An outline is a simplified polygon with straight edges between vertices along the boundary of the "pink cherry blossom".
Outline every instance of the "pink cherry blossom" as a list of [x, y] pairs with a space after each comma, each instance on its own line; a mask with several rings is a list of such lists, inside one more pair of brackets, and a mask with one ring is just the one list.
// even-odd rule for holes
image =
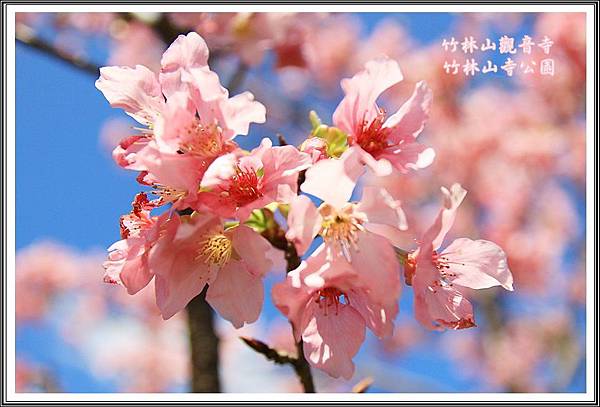
[[257, 320], [262, 307], [264, 292], [262, 278], [272, 265], [268, 254], [271, 248], [270, 244], [260, 235], [245, 225], [241, 225], [225, 228], [222, 219], [213, 215], [195, 213], [191, 216], [183, 216], [176, 234], [164, 234], [150, 253], [149, 264], [156, 277], [155, 287], [157, 304], [164, 319], [168, 319], [182, 309], [208, 285], [206, 299], [218, 312], [222, 317], [228, 320], [237, 328]]
[[121, 234], [122, 240], [116, 242], [109, 247], [108, 260], [102, 265], [105, 269], [104, 281], [113, 284], [120, 284], [126, 287], [129, 294], [134, 294], [146, 287], [153, 277], [153, 273], [148, 262], [149, 251], [156, 243], [159, 237], [176, 233], [179, 221], [178, 217], [171, 217], [167, 212], [158, 217], [149, 215], [152, 205], [148, 200], [145, 194], [140, 193], [134, 199], [132, 212], [121, 217]]
[[271, 140], [264, 138], [259, 146], [246, 155], [240, 150], [235, 151], [221, 156], [214, 161], [205, 172], [201, 184], [202, 192], [199, 199], [201, 204], [224, 217], [235, 217], [241, 220], [247, 219], [253, 209], [261, 208], [273, 202], [287, 203], [296, 196], [298, 177], [299, 172], [309, 167], [311, 163], [310, 156], [291, 146], [272, 147]]
[[350, 145], [360, 150], [366, 161], [386, 159], [398, 171], [405, 172], [409, 169], [423, 168], [431, 164], [434, 155], [433, 150], [416, 143], [415, 139], [421, 132], [428, 117], [433, 93], [423, 81], [417, 83], [413, 94], [396, 113], [386, 118], [385, 112], [377, 105], [376, 100], [384, 91], [403, 80], [403, 76], [397, 61], [385, 58], [366, 62], [364, 70], [358, 73], [351, 78], [342, 80], [341, 85], [345, 95], [333, 115], [333, 124], [348, 134]]
[[379, 338], [391, 335], [393, 328], [393, 321], [398, 311], [397, 301], [382, 303], [374, 300], [368, 290], [360, 285], [356, 285], [357, 280], [354, 270], [342, 256], [333, 261], [327, 261], [327, 252], [321, 247], [307, 260], [288, 274], [286, 280], [273, 288], [273, 299], [277, 307], [292, 323], [294, 335], [297, 341], [304, 340], [303, 349], [305, 356], [311, 365], [324, 371], [334, 377], [351, 378], [354, 372], [354, 366], [352, 359], [358, 351], [365, 337], [365, 327], [370, 328]]
[[[361, 201], [356, 203], [326, 200], [317, 208], [307, 196], [299, 196], [291, 202], [288, 217], [288, 230], [285, 238], [294, 243], [299, 254], [303, 254], [317, 235], [323, 237], [323, 244], [310, 256], [322, 259], [326, 262], [336, 262], [338, 257], [344, 258], [357, 277], [356, 283], [368, 287], [367, 291], [375, 301], [390, 302], [396, 301], [400, 295], [399, 266], [393, 247], [400, 238], [401, 231], [407, 229], [406, 220], [399, 201], [394, 200], [384, 189], [372, 187], [364, 187]], [[327, 253], [323, 258], [322, 252]]]
[[146, 67], [138, 65], [134, 68], [122, 67], [105, 67], [101, 69], [101, 76], [95, 85], [102, 91], [113, 107], [120, 107], [146, 127], [139, 135], [133, 135], [123, 140], [112, 153], [119, 166], [141, 172], [138, 179], [142, 184], [151, 185], [159, 199], [157, 204], [173, 203], [175, 208], [183, 209], [196, 203], [198, 189], [204, 172], [214, 159], [233, 150], [238, 146], [232, 140], [237, 135], [247, 135], [251, 121], [261, 123], [265, 121], [265, 109], [248, 91], [230, 98], [227, 90], [221, 86], [218, 76], [207, 65], [209, 52], [205, 42], [198, 34], [192, 32], [185, 36], [180, 35], [164, 53], [161, 60], [161, 71], [158, 77]]
[[498, 285], [512, 291], [512, 275], [507, 265], [506, 256], [501, 248], [495, 244], [485, 240], [457, 239], [440, 253], [437, 252], [456, 217], [456, 211], [466, 195], [466, 191], [458, 184], [453, 184], [450, 191], [443, 187], [444, 204], [434, 223], [424, 234], [417, 249], [408, 255], [405, 266], [405, 275], [407, 283], [413, 286], [415, 298], [415, 316], [420, 323], [431, 329], [461, 329], [475, 326], [472, 306], [456, 286], [478, 289], [483, 289]]

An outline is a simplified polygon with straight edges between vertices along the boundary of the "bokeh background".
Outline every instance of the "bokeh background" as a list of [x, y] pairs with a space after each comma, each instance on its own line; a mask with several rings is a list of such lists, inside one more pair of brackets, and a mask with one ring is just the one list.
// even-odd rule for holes
[[[94, 85], [94, 66], [143, 64], [157, 70], [161, 55], [172, 36], [194, 30], [204, 36], [212, 51], [211, 66], [225, 82], [253, 92], [267, 108], [267, 124], [252, 126], [250, 136], [237, 140], [246, 149], [257, 145], [261, 137], [285, 136], [289, 143], [299, 144], [310, 131], [308, 112], [314, 108], [326, 123], [342, 96], [339, 81], [361, 69], [366, 60], [385, 54], [399, 61], [406, 80], [386, 93], [382, 104], [392, 112], [407, 98], [418, 80], [425, 79], [435, 92], [432, 114], [421, 138], [438, 153], [434, 165], [417, 173], [380, 180], [403, 203], [412, 232], [424, 229], [439, 208], [439, 186], [459, 182], [469, 191], [451, 235], [493, 240], [505, 249], [515, 280], [515, 292], [494, 289], [468, 293], [474, 300], [477, 328], [440, 333], [426, 331], [413, 320], [411, 289], [404, 290], [395, 336], [382, 342], [370, 335], [356, 358], [357, 372], [351, 381], [334, 380], [316, 372], [318, 391], [347, 391], [362, 378], [373, 377], [371, 392], [585, 392], [585, 15], [576, 13], [479, 14], [417, 13], [312, 14], [192, 13], [160, 14], [72, 13], [18, 13], [16, 59], [16, 241], [17, 392], [150, 392], [189, 391], [189, 346], [184, 312], [165, 322], [155, 309], [152, 286], [135, 296], [128, 296], [122, 288], [102, 283], [104, 250], [119, 237], [119, 215], [128, 212], [133, 195], [140, 190], [134, 175], [113, 164], [110, 152], [119, 139], [132, 133], [132, 124], [121, 111], [111, 108]], [[238, 335], [252, 336], [280, 348], [292, 348], [290, 328], [268, 299], [259, 322], [237, 332], [219, 319], [222, 390], [230, 392], [281, 392], [301, 390], [290, 367], [274, 365], [239, 341]], [[555, 62], [555, 75], [525, 74], [517, 69], [511, 78], [503, 71], [471, 76], [445, 74], [443, 62], [467, 57], [459, 50], [454, 54], [442, 49], [442, 39], [472, 37], [497, 41], [504, 34], [515, 38], [515, 46], [525, 34], [539, 41], [545, 34], [554, 42], [549, 55]], [[497, 51], [472, 55], [482, 66], [488, 58], [500, 66], [506, 58]], [[267, 277], [268, 287], [283, 278], [283, 270]], [[530, 57], [537, 62], [546, 56], [537, 48]], [[63, 62], [57, 54], [78, 64]]]

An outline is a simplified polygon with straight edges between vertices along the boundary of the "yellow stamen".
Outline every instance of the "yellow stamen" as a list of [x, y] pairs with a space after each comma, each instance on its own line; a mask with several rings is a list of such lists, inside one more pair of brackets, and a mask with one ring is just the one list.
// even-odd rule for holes
[[208, 235], [205, 239], [200, 242], [200, 247], [196, 259], [203, 259], [206, 264], [218, 265], [219, 267], [223, 267], [231, 258], [233, 251], [233, 247], [231, 239], [222, 233], [215, 233], [217, 234]]
[[355, 211], [354, 204], [347, 204], [340, 212], [332, 206], [328, 204], [324, 204], [318, 209], [323, 219], [322, 225], [320, 233], [324, 240], [329, 243], [338, 244], [347, 260], [351, 262], [350, 255], [350, 248], [357, 248], [357, 244], [360, 232], [364, 230], [363, 224], [365, 220], [362, 213]]

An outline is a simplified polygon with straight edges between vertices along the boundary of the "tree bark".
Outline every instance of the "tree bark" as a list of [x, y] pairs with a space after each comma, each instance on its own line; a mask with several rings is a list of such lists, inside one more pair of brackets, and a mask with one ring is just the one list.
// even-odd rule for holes
[[212, 309], [205, 299], [206, 288], [202, 293], [193, 299], [187, 306], [188, 321], [192, 368], [191, 392], [213, 393], [217, 393], [221, 391], [219, 372], [219, 355], [218, 351], [219, 339], [214, 331], [213, 323], [214, 317]]

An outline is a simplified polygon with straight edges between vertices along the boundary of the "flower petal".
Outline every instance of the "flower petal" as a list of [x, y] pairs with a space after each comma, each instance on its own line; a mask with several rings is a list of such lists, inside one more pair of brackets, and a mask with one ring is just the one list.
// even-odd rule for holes
[[306, 171], [306, 177], [305, 181], [301, 186], [301, 190], [306, 193], [313, 195], [338, 208], [342, 207], [350, 199], [358, 179], [365, 171], [361, 161], [361, 153], [359, 148], [351, 147], [343, 153], [339, 159], [327, 159], [319, 161]]
[[398, 302], [395, 301], [385, 306], [381, 305], [369, 300], [368, 296], [361, 291], [357, 290], [353, 290], [349, 292], [350, 305], [359, 312], [365, 321], [368, 328], [372, 330], [374, 334], [380, 338], [387, 337], [393, 333], [394, 325], [394, 320], [398, 312]]
[[425, 123], [428, 119], [432, 100], [432, 91], [423, 80], [416, 84], [415, 89], [412, 95], [402, 106], [397, 112], [388, 118], [384, 124], [384, 127], [393, 129], [392, 133], [390, 137], [393, 142], [397, 143], [401, 140], [405, 139], [409, 137], [416, 138], [424, 128]]
[[351, 257], [351, 264], [363, 282], [371, 299], [382, 304], [389, 304], [398, 300], [401, 293], [400, 270], [400, 266], [394, 250], [391, 244], [383, 237], [373, 233], [367, 232], [362, 232], [359, 237], [356, 248], [350, 249]]
[[254, 100], [254, 95], [249, 92], [244, 92], [221, 102], [221, 112], [223, 119], [221, 123], [224, 129], [228, 129], [230, 134], [224, 134], [224, 137], [232, 138], [236, 135], [247, 135], [249, 130], [250, 123], [264, 123], [266, 119], [266, 109], [264, 105], [259, 102]]
[[385, 159], [390, 162], [391, 166], [402, 173], [406, 173], [410, 170], [417, 170], [425, 168], [432, 164], [435, 157], [435, 151], [431, 148], [415, 142], [404, 142], [402, 144], [390, 147], [384, 150], [379, 155], [379, 159]]
[[484, 240], [478, 240], [474, 241], [467, 238], [461, 238], [453, 241], [439, 256], [447, 259], [446, 263], [450, 266], [445, 273], [456, 275], [448, 279], [455, 284], [475, 289], [482, 289], [500, 285], [506, 289], [512, 291], [513, 277], [508, 267], [505, 253], [499, 246], [492, 242]]
[[209, 50], [207, 45], [203, 38], [195, 32], [191, 32], [186, 35], [179, 35], [176, 40], [172, 43], [164, 53], [161, 60], [161, 71], [159, 79], [164, 92], [167, 97], [180, 89], [182, 82], [181, 78], [182, 72], [190, 69], [197, 68], [208, 70], [208, 65]]
[[427, 230], [422, 239], [422, 247], [432, 245], [422, 252], [424, 256], [429, 256], [428, 252], [431, 250], [435, 250], [440, 247], [446, 235], [453, 225], [456, 215], [456, 211], [466, 195], [467, 192], [460, 184], [456, 183], [451, 186], [450, 191], [444, 187], [441, 188], [444, 198], [444, 203], [433, 225]]
[[195, 262], [190, 260], [194, 258], [192, 253], [175, 256], [170, 269], [155, 276], [155, 281], [156, 301], [164, 320], [168, 319], [180, 311], [195, 297], [200, 294], [210, 277], [210, 273], [206, 265], [200, 261]]
[[112, 107], [123, 109], [138, 122], [147, 125], [152, 124], [156, 118], [159, 111], [164, 103], [164, 100], [159, 83], [154, 73], [143, 65], [136, 65], [135, 68], [112, 66], [100, 68], [100, 77], [95, 83], [96, 88], [102, 92]]
[[376, 101], [380, 94], [392, 86], [400, 82], [403, 78], [399, 65], [396, 61], [386, 58], [382, 58], [366, 62], [364, 70], [356, 74], [350, 79], [343, 79], [341, 83], [345, 96], [336, 109], [333, 115], [333, 121], [336, 127], [351, 135], [355, 134], [358, 128], [362, 126], [364, 122], [369, 123], [375, 118], [378, 113], [378, 109]]
[[406, 217], [400, 205], [400, 201], [394, 199], [384, 188], [373, 186], [364, 186], [361, 200], [358, 205], [357, 210], [366, 214], [368, 221], [365, 225], [365, 228], [370, 231], [386, 238], [393, 244], [397, 246], [400, 245], [403, 238], [401, 231], [406, 230], [407, 226]]
[[292, 325], [296, 341], [300, 340], [302, 324], [304, 317], [304, 313], [312, 294], [310, 289], [302, 283], [300, 274], [307, 268], [307, 263], [303, 262], [297, 269], [293, 270], [287, 274], [285, 281], [274, 285], [272, 291], [272, 297], [274, 305], [286, 316]]
[[206, 297], [207, 302], [224, 318], [231, 322], [235, 328], [240, 328], [246, 323], [251, 323], [257, 320], [261, 311], [264, 298], [264, 292], [263, 283], [261, 278], [253, 275], [247, 270], [246, 265], [243, 261], [230, 261], [223, 268], [218, 271], [215, 279], [209, 286]]
[[334, 378], [342, 377], [349, 380], [354, 373], [355, 368], [352, 359], [357, 353], [365, 337], [365, 321], [357, 311], [347, 304], [341, 304], [336, 312], [330, 309], [327, 313], [316, 305], [312, 306], [313, 313], [305, 325], [302, 336], [304, 343], [303, 348], [305, 355], [312, 366], [323, 370]]
[[267, 255], [272, 247], [268, 241], [252, 229], [243, 225], [239, 225], [232, 230], [232, 243], [234, 249], [244, 263], [249, 273], [254, 276], [261, 277], [270, 270], [273, 264]]
[[286, 238], [294, 244], [299, 256], [303, 255], [310, 246], [314, 238], [321, 228], [321, 218], [316, 207], [310, 199], [310, 198], [304, 195], [300, 195], [293, 199], [290, 203], [289, 211], [287, 219], [288, 229], [286, 233]]

